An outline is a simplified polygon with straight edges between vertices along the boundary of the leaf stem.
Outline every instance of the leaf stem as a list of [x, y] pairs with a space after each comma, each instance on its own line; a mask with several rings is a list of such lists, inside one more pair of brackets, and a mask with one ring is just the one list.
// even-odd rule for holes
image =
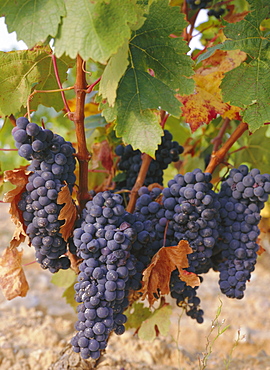
[[223, 145], [220, 149], [215, 152], [214, 151], [212, 152], [210, 161], [205, 171], [205, 172], [212, 173], [215, 169], [224, 159], [227, 153], [232, 146], [242, 135], [248, 128], [248, 126], [245, 122], [241, 122], [235, 130], [230, 137]]
[[208, 43], [204, 48], [205, 49], [200, 50], [196, 55], [191, 58], [194, 62], [199, 56], [199, 55], [203, 54], [205, 51], [206, 50], [211, 46], [212, 46], [212, 43], [216, 41], [215, 40], [220, 36], [218, 34], [214, 36]]
[[190, 29], [188, 35], [188, 40], [186, 41], [190, 42], [192, 38], [192, 33], [195, 27], [195, 24], [198, 16], [201, 9], [198, 9], [191, 19], [189, 21], [190, 25]]
[[[57, 63], [56, 57], [53, 53], [51, 56], [53, 64], [54, 70], [55, 75], [59, 89], [63, 89], [59, 74]], [[67, 102], [64, 91], [61, 91], [61, 94], [64, 105], [67, 112], [71, 112], [71, 111]]]
[[[188, 20], [188, 9], [187, 2], [188, 1], [184, 0], [182, 7], [182, 13], [185, 14], [185, 19]], [[187, 31], [187, 27], [185, 28], [184, 29], [183, 34], [182, 36], [184, 40], [188, 42], [188, 36], [189, 36]]]
[[60, 92], [74, 89], [74, 86], [70, 87], [64, 88], [61, 89], [49, 90], [35, 90], [28, 96], [27, 103], [27, 113], [29, 122], [31, 122], [30, 109], [30, 102], [35, 94], [38, 93], [49, 93]]
[[76, 108], [74, 113], [71, 117], [74, 122], [75, 126], [77, 140], [78, 146], [77, 158], [79, 163], [79, 185], [78, 198], [77, 196], [80, 212], [84, 208], [85, 204], [90, 198], [88, 191], [88, 163], [90, 159], [90, 154], [87, 149], [84, 124], [84, 116], [85, 100], [87, 85], [85, 74], [83, 67], [84, 61], [78, 54], [76, 64], [77, 62], [77, 71], [76, 80], [74, 88], [76, 96]]
[[18, 149], [8, 149], [0, 148], [0, 151], [18, 151]]
[[169, 118], [170, 114], [168, 113], [165, 112], [167, 111], [162, 110], [160, 114], [160, 118], [161, 120], [160, 124], [162, 128], [163, 130], [164, 128], [164, 127], [168, 118]]
[[100, 82], [101, 78], [100, 76], [99, 78], [90, 85], [88, 86], [87, 87], [86, 93], [91, 93], [93, 89], [95, 86], [96, 85]]

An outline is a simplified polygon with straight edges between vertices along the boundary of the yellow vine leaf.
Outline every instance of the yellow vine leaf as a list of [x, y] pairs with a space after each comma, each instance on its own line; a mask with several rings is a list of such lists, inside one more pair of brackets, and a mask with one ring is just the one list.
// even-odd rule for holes
[[223, 102], [220, 86], [225, 73], [239, 66], [246, 58], [246, 53], [239, 50], [225, 51], [217, 50], [212, 56], [202, 62], [202, 66], [198, 69], [193, 77], [196, 85], [194, 93], [189, 95], [178, 96], [178, 99], [183, 103], [182, 114], [188, 124], [189, 122], [192, 132], [196, 131], [202, 124], [208, 124], [213, 119], [220, 115], [224, 118], [235, 119], [240, 119], [239, 113], [241, 110], [240, 108]]

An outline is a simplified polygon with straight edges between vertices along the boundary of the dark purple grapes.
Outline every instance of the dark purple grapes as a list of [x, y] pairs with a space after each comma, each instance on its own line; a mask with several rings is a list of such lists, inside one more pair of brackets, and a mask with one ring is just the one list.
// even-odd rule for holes
[[[183, 147], [176, 142], [177, 141], [172, 141], [172, 135], [166, 130], [164, 130], [164, 135], [161, 139], [161, 143], [156, 151], [155, 156], [155, 160], [152, 160], [149, 167], [144, 183], [147, 186], [153, 183], [158, 183], [163, 185], [163, 170], [166, 169], [171, 162], [175, 162], [179, 160], [179, 156], [183, 151]], [[125, 180], [123, 181], [116, 182], [116, 189], [131, 189], [135, 183], [137, 177], [141, 166], [142, 160], [142, 153], [138, 150], [133, 150], [131, 145], [125, 146], [120, 145], [115, 148], [115, 153], [121, 157], [118, 165], [119, 169], [123, 174], [125, 176]]]
[[[69, 179], [75, 168], [75, 160], [73, 157], [74, 149], [70, 143], [66, 143], [59, 135], [54, 134], [49, 130], [41, 128], [36, 123], [30, 123], [24, 116], [17, 119], [17, 130], [13, 130], [13, 134], [16, 144], [20, 144], [19, 155], [29, 160], [33, 160], [28, 169], [33, 172], [29, 177], [25, 193], [22, 194], [22, 201], [19, 202], [19, 207], [23, 213], [23, 219], [27, 226], [26, 232], [29, 236], [31, 242], [36, 250], [36, 258], [43, 268], [48, 268], [52, 273], [57, 272], [60, 268], [65, 269], [69, 268], [70, 264], [68, 257], [64, 256], [67, 250], [67, 243], [62, 237], [60, 230], [63, 221], [58, 221], [58, 216], [62, 207], [57, 204], [58, 193], [66, 182], [71, 192], [75, 179], [71, 183]], [[64, 146], [63, 151], [68, 154], [60, 153], [55, 162], [55, 157], [50, 148], [55, 142], [60, 148]], [[62, 171], [62, 167], [56, 162], [68, 163], [66, 172]], [[58, 169], [54, 171], [55, 166], [60, 166], [61, 170]]]
[[[138, 262], [132, 252], [132, 245], [137, 242], [142, 246], [137, 240], [136, 217], [126, 212], [121, 204], [123, 200], [121, 195], [110, 192], [103, 192], [96, 195], [86, 204], [80, 226], [74, 230], [74, 243], [77, 247], [77, 255], [84, 260], [80, 265], [80, 273], [78, 277], [78, 282], [75, 286], [77, 302], [81, 303], [79, 307], [78, 320], [75, 326], [78, 331], [71, 341], [74, 350], [81, 353], [82, 358], [99, 358], [101, 349], [105, 349], [109, 334], [112, 330], [117, 334], [121, 334], [125, 331], [123, 325], [126, 321], [126, 317], [122, 314], [128, 303], [129, 289], [140, 288], [140, 281], [136, 280]], [[84, 324], [91, 319], [91, 330]], [[105, 222], [99, 223], [101, 216]], [[141, 231], [145, 230], [142, 222]]]

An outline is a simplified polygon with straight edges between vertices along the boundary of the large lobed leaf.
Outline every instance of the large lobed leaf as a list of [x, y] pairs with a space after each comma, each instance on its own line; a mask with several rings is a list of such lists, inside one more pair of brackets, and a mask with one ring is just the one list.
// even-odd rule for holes
[[56, 36], [61, 19], [66, 14], [65, 7], [65, 1], [63, 0], [7, 0], [0, 0], [0, 16], [5, 16], [5, 19], [9, 32], [16, 31], [18, 39], [24, 41], [30, 49], [38, 42], [45, 42], [49, 36], [54, 37]]
[[[134, 149], [138, 149], [153, 156], [162, 136], [162, 130], [159, 124], [159, 117], [156, 111], [161, 108], [176, 116], [180, 116], [180, 104], [175, 97], [176, 90], [183, 95], [192, 92], [195, 83], [187, 77], [192, 76], [192, 61], [186, 54], [189, 49], [181, 37], [173, 38], [169, 36], [173, 33], [181, 34], [187, 23], [177, 7], [170, 7], [167, 1], [159, 0], [151, 5], [146, 20], [141, 28], [133, 32], [128, 49], [119, 49], [123, 60], [120, 65], [114, 61], [120, 58], [118, 54], [113, 57], [103, 74], [100, 94], [112, 105], [116, 105], [111, 109], [116, 117], [116, 133], [123, 138], [123, 141], [132, 145]], [[116, 75], [119, 79], [123, 74], [118, 86], [116, 78], [111, 89], [106, 88], [110, 83], [110, 75]], [[113, 116], [109, 108], [104, 113], [107, 120]], [[126, 69], [126, 61], [129, 57], [129, 64]], [[110, 74], [106, 72], [110, 68]], [[117, 86], [117, 94], [114, 93]]]
[[[9, 52], [0, 52], [0, 114], [7, 115], [14, 114], [20, 110], [22, 106], [26, 107], [28, 96], [32, 93], [34, 89], [41, 90], [45, 90], [58, 89], [58, 87], [54, 72], [52, 60], [49, 47], [36, 47], [30, 50], [26, 50]], [[60, 92], [55, 93], [36, 94], [31, 102], [31, 108], [36, 109], [39, 103], [46, 106], [53, 107], [58, 111], [63, 108], [63, 104]], [[75, 63], [66, 57], [64, 57], [58, 60], [58, 68], [60, 78], [63, 82], [66, 78], [67, 69]]]
[[88, 1], [84, 0], [67, 0], [65, 3], [67, 12], [67, 16], [63, 18], [63, 23], [55, 40], [55, 52], [58, 57], [65, 53], [74, 59], [79, 53], [83, 59], [87, 60], [90, 58], [101, 63], [105, 63], [112, 54], [116, 53], [118, 49], [124, 42], [130, 38], [131, 32], [130, 25], [134, 25], [139, 21], [142, 16], [140, 7], [136, 5], [136, 0], [113, 0], [109, 1], [101, 0]]
[[224, 79], [221, 86], [222, 88], [224, 99], [232, 104], [239, 106], [243, 109], [243, 121], [248, 123], [250, 131], [253, 132], [265, 123], [270, 121], [270, 65], [269, 61], [259, 60], [255, 60], [249, 64], [245, 63], [241, 65], [236, 69], [227, 74]]

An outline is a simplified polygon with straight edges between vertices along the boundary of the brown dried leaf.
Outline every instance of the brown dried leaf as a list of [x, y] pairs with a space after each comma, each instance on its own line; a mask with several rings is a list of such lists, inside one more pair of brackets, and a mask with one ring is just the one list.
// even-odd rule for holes
[[18, 296], [25, 297], [29, 288], [22, 266], [21, 262], [23, 251], [19, 252], [16, 248], [7, 247], [4, 251], [0, 260], [0, 286], [6, 299], [10, 300]]
[[10, 243], [10, 247], [11, 249], [16, 248], [23, 242], [25, 241], [26, 234], [23, 228], [23, 226], [19, 221], [18, 223], [15, 230], [11, 240]]
[[[169, 286], [171, 274], [176, 268], [179, 270], [179, 277], [183, 280], [189, 285], [194, 286], [199, 285], [199, 278], [194, 274], [197, 278], [197, 281], [193, 275], [192, 279], [183, 273], [183, 269], [189, 267], [187, 255], [188, 254], [192, 253], [192, 249], [187, 241], [181, 240], [177, 246], [167, 247], [162, 247], [154, 256], [150, 265], [143, 273], [142, 286], [141, 293], [142, 291], [144, 300], [148, 294], [149, 305], [152, 305], [156, 299], [154, 295], [165, 294], [169, 294], [170, 290]], [[184, 279], [182, 279], [183, 275]]]
[[18, 208], [18, 203], [21, 198], [21, 194], [22, 194], [28, 181], [28, 176], [30, 172], [26, 170], [27, 166], [21, 168], [7, 171], [5, 171], [4, 176], [4, 180], [9, 182], [16, 186], [16, 188], [11, 190], [4, 195], [3, 201], [11, 204], [9, 211], [10, 215], [11, 213], [11, 218], [15, 225], [19, 226], [23, 225], [23, 221], [22, 217], [21, 212]]
[[91, 169], [95, 169], [99, 167], [99, 162], [101, 162], [102, 166], [111, 173], [113, 166], [112, 152], [111, 149], [107, 140], [103, 140], [103, 141], [98, 143], [94, 143], [92, 147], [93, 153], [93, 155], [91, 159]]
[[75, 222], [77, 218], [77, 209], [75, 204], [70, 194], [69, 188], [66, 184], [60, 191], [58, 195], [57, 202], [57, 204], [65, 204], [63, 208], [61, 210], [58, 219], [61, 220], [65, 220], [65, 223], [60, 227], [60, 231], [64, 240], [67, 241], [71, 234], [73, 230]]
[[189, 272], [185, 270], [180, 270], [179, 277], [182, 281], [186, 282], [186, 284], [194, 288], [195, 286], [199, 286], [200, 285], [200, 281], [199, 277], [195, 273]]

